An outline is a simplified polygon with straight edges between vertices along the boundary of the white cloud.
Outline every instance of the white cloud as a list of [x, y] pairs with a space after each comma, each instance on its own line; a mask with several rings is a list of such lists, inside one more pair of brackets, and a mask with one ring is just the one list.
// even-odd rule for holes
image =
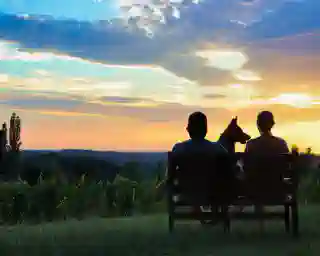
[[40, 70], [35, 70], [34, 73], [41, 76], [46, 77], [50, 76], [50, 72], [46, 70], [38, 69]]
[[9, 80], [9, 76], [6, 74], [0, 74], [0, 83], [7, 83]]
[[[132, 22], [132, 18], [136, 19], [135, 20], [135, 25], [139, 28], [145, 30], [147, 36], [153, 37], [158, 25], [166, 23], [169, 16], [179, 19], [181, 15], [180, 11], [182, 7], [183, 9], [188, 2], [184, 0], [118, 0], [117, 4], [118, 4], [120, 11], [121, 15], [120, 15], [126, 25], [126, 26], [130, 27], [129, 20]], [[200, 0], [194, 0], [190, 3], [194, 5], [201, 3]]]
[[19, 44], [5, 41], [0, 41], [0, 61], [11, 61], [16, 60], [32, 62], [38, 62], [50, 60], [54, 59], [73, 60], [77, 60], [80, 58], [72, 57], [67, 55], [57, 54], [50, 52], [34, 52], [21, 51], [19, 48]]
[[320, 97], [313, 96], [307, 95], [309, 94], [297, 93], [284, 93], [274, 97], [269, 98], [252, 100], [249, 101], [249, 105], [286, 105], [297, 108], [308, 108], [313, 106], [311, 105], [320, 105]]
[[0, 45], [0, 60], [2, 61], [9, 60], [13, 60], [32, 61], [36, 61], [34, 62], [45, 60], [52, 58], [53, 54], [49, 53], [36, 53], [38, 52], [32, 53], [19, 51], [18, 49], [14, 47], [14, 44], [7, 43], [1, 42]]
[[[74, 95], [84, 97], [91, 100], [97, 98], [107, 96], [111, 96], [145, 98], [143, 97], [151, 98], [156, 101], [168, 101], [173, 103], [192, 104], [199, 101], [199, 85], [184, 78], [180, 77], [169, 71], [159, 66], [143, 65], [121, 65], [103, 64], [65, 55], [59, 55], [55, 53], [32, 53], [19, 51], [19, 45], [10, 42], [0, 41], [0, 60], [7, 60], [33, 61], [41, 62], [50, 59], [51, 61], [60, 60], [65, 60], [70, 62], [70, 70], [76, 69], [78, 64], [86, 64], [89, 68], [87, 73], [85, 68], [81, 77], [70, 76], [68, 70], [52, 69], [47, 69], [38, 64], [34, 65], [34, 69], [30, 71], [31, 76], [23, 78], [13, 75], [4, 75], [0, 77], [4, 83], [10, 78], [10, 83], [6, 85], [8, 88], [42, 93], [61, 93], [67, 95]], [[103, 77], [92, 76], [97, 71], [110, 75]], [[53, 63], [55, 67], [59, 67], [59, 63]], [[31, 69], [34, 64], [30, 64]]]
[[250, 70], [238, 69], [240, 70], [234, 70], [232, 74], [234, 78], [235, 78], [242, 81], [259, 81], [263, 79], [255, 72]]
[[[248, 84], [231, 84], [227, 85], [218, 85], [205, 87], [201, 87], [202, 98], [201, 102], [201, 106], [206, 107], [219, 108], [223, 108], [231, 110], [245, 108], [250, 106], [253, 102], [252, 98], [253, 98], [259, 94], [259, 90], [255, 86]], [[222, 97], [204, 97], [207, 95], [217, 95]]]
[[204, 51], [199, 51], [195, 52], [195, 55], [202, 58], [206, 60], [206, 65], [212, 67], [223, 70], [231, 70], [229, 71], [241, 69], [248, 61], [248, 57], [243, 53], [239, 51], [229, 50], [202, 50]]
[[283, 93], [285, 94], [280, 94], [280, 95], [276, 97], [271, 99], [270, 102], [272, 102], [276, 104], [283, 104], [293, 106], [299, 108], [304, 108], [312, 106], [315, 99], [315, 98], [307, 94], [295, 93]]

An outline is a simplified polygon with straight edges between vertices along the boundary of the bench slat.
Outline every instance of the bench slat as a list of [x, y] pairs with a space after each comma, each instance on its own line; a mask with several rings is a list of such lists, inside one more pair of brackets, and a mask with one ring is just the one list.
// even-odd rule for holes
[[[293, 200], [285, 199], [282, 200], [276, 199], [272, 200], [264, 200], [266, 201], [260, 200], [256, 202], [248, 200], [234, 201], [228, 205], [232, 206], [249, 206], [259, 204], [261, 204], [265, 206], [276, 206], [289, 205], [294, 203], [294, 201]], [[191, 204], [185, 201], [177, 201], [179, 202], [175, 202], [174, 205], [175, 207], [186, 206], [191, 206]], [[199, 204], [203, 206], [209, 206], [210, 204], [205, 201], [202, 203], [200, 202]]]
[[208, 220], [217, 219], [218, 216], [213, 214], [214, 213], [208, 212], [203, 212], [198, 214], [191, 212], [184, 213], [180, 212], [177, 212], [173, 213], [174, 218], [180, 219], [183, 220], [190, 220], [199, 219]]
[[[233, 212], [228, 215], [232, 219], [243, 220], [247, 220], [268, 219], [282, 219], [286, 216], [284, 212], [267, 212], [267, 211], [261, 214], [260, 214], [253, 212]], [[215, 219], [219, 216], [210, 212], [204, 212], [197, 214], [193, 212], [174, 212], [172, 217], [183, 220], [186, 219], [192, 220], [193, 219], [201, 219], [210, 220]]]
[[264, 219], [281, 219], [285, 218], [285, 213], [283, 212], [274, 212], [266, 211], [261, 214], [260, 214], [253, 212], [236, 212], [230, 213], [230, 217], [231, 219], [244, 220]]

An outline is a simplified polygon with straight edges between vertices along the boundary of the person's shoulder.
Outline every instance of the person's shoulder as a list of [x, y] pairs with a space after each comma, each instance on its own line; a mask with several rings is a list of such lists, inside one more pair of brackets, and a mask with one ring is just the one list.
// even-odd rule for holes
[[181, 146], [182, 142], [177, 142], [179, 143], [174, 144], [171, 151], [173, 152], [178, 150], [176, 149], [179, 149]]
[[220, 143], [212, 141], [208, 141], [215, 152], [220, 153], [226, 153], [227, 151]]
[[260, 142], [261, 136], [258, 137], [254, 138], [253, 138], [249, 140], [248, 140], [246, 144], [250, 144], [248, 145], [253, 144], [254, 144], [258, 142], [259, 140]]
[[261, 147], [261, 136], [255, 138], [253, 138], [246, 142], [246, 146], [245, 151], [248, 152], [256, 151], [256, 149]]
[[175, 152], [173, 151], [178, 151], [183, 148], [188, 144], [190, 143], [190, 140], [185, 140], [187, 141], [179, 142], [178, 142], [173, 146], [172, 151]]
[[282, 147], [280, 148], [284, 148], [284, 151], [289, 151], [287, 142], [286, 141], [286, 140], [280, 137], [274, 137], [277, 142], [278, 145]]
[[274, 139], [279, 141], [283, 141], [284, 142], [286, 140], [278, 136], [273, 136]]
[[282, 137], [273, 136], [273, 138], [276, 142], [277, 141], [282, 144], [286, 144], [288, 143], [284, 140], [286, 139], [280, 138]]

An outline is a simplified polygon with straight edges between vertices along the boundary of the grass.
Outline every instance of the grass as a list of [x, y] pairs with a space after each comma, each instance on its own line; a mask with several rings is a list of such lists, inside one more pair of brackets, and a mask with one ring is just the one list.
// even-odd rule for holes
[[74, 255], [98, 255], [121, 255], [125, 256], [137, 255], [142, 256], [149, 255], [153, 256], [160, 255], [193, 255], [197, 256], [224, 255], [289, 255], [320, 255], [320, 206], [302, 206], [300, 212], [301, 239], [296, 240], [284, 232], [284, 224], [280, 222], [267, 222], [266, 230], [263, 234], [259, 233], [259, 225], [254, 222], [232, 222], [232, 234], [224, 234], [221, 226], [207, 228], [203, 228], [195, 222], [177, 224], [174, 234], [168, 234], [167, 215], [138, 216], [130, 218], [107, 219], [95, 218], [79, 221], [73, 220], [65, 222], [57, 222], [33, 226], [23, 225], [0, 228], [0, 255], [43, 255], [47, 256]]

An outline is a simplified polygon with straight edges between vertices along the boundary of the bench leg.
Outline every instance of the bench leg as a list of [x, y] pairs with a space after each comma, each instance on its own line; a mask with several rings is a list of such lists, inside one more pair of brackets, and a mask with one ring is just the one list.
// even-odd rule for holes
[[230, 233], [231, 226], [230, 228], [231, 224], [230, 226], [230, 220], [228, 217], [224, 222], [224, 232], [226, 233]]
[[285, 230], [288, 234], [290, 231], [290, 206], [286, 204], [285, 206], [284, 204], [285, 210]]
[[230, 219], [229, 215], [228, 206], [222, 206], [221, 208], [221, 212], [223, 220], [224, 230], [225, 233], [229, 233], [230, 231], [231, 226]]
[[169, 231], [171, 234], [174, 230], [174, 219], [172, 215], [170, 213], [169, 215], [169, 219], [168, 217], [169, 225]]
[[294, 237], [298, 237], [299, 235], [299, 222], [298, 211], [298, 207], [297, 203], [295, 203], [291, 206], [292, 222], [292, 229], [293, 235]]
[[169, 232], [172, 233], [174, 229], [174, 221], [175, 205], [173, 201], [173, 194], [170, 188], [170, 186], [167, 192], [167, 200], [168, 218]]
[[263, 205], [257, 204], [255, 205], [254, 206], [254, 211], [256, 215], [257, 213], [258, 218], [259, 230], [260, 234], [263, 234], [265, 231], [265, 222], [263, 216], [265, 211], [265, 207]]

